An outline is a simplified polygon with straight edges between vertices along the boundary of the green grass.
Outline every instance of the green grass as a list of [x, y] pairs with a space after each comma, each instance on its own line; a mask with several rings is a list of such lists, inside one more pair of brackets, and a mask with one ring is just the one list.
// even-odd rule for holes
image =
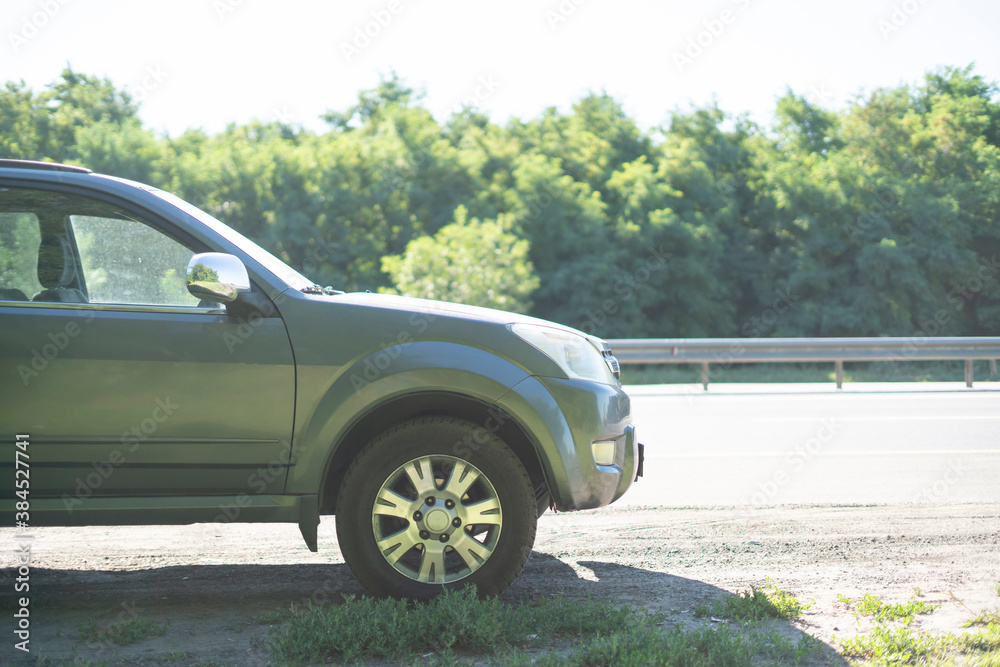
[[939, 608], [941, 604], [930, 604], [916, 599], [920, 594], [917, 592], [911, 600], [905, 603], [887, 603], [867, 592], [860, 599], [854, 601], [841, 595], [838, 599], [852, 609], [855, 616], [867, 616], [878, 622], [889, 621], [902, 621], [910, 624], [917, 614], [928, 614]]
[[506, 655], [500, 664], [506, 667], [525, 667], [529, 665], [544, 667], [592, 667], [608, 665], [627, 667], [647, 667], [653, 665], [675, 665], [683, 667], [721, 667], [757, 664], [763, 659], [781, 664], [799, 663], [823, 648], [821, 642], [807, 635], [802, 634], [798, 642], [793, 642], [777, 632], [747, 633], [726, 626], [706, 627], [687, 632], [677, 627], [663, 632], [655, 628], [641, 627], [581, 642], [576, 649], [565, 655], [554, 653], [534, 655], [521, 651]]
[[[964, 382], [964, 361], [916, 361], [912, 362], [844, 362], [844, 382]], [[781, 363], [729, 364], [710, 364], [710, 383], [760, 383], [835, 382], [834, 363]], [[621, 381], [625, 384], [694, 383], [701, 383], [701, 364], [678, 364], [622, 365]], [[974, 364], [974, 376], [977, 381], [999, 381], [1000, 374], [991, 375], [989, 363], [977, 360]]]
[[169, 624], [159, 624], [147, 619], [139, 617], [132, 617], [100, 628], [93, 619], [77, 624], [81, 639], [92, 641], [109, 641], [118, 645], [124, 645], [152, 637], [165, 635]]
[[282, 607], [259, 613], [253, 617], [252, 622], [259, 625], [280, 625], [285, 623], [297, 610], [294, 604], [288, 607]]
[[696, 617], [714, 616], [752, 623], [773, 619], [791, 620], [800, 616], [812, 603], [802, 604], [791, 594], [771, 586], [760, 588], [752, 586], [750, 590], [731, 596], [724, 597], [715, 601], [710, 605], [701, 604], [696, 606], [695, 613]]
[[352, 661], [363, 656], [394, 660], [420, 653], [451, 650], [491, 652], [529, 643], [540, 636], [557, 638], [608, 633], [634, 625], [654, 625], [662, 620], [662, 616], [596, 601], [568, 602], [560, 598], [512, 607], [496, 599], [478, 600], [472, 590], [465, 589], [461, 592], [446, 592], [428, 603], [412, 603], [402, 600], [346, 597], [343, 604], [292, 612], [290, 622], [277, 629], [269, 643], [276, 658], [289, 661], [321, 661], [331, 658]]
[[941, 604], [930, 604], [917, 599], [915, 595], [910, 601], [903, 603], [887, 603], [867, 592], [858, 602], [858, 612], [879, 621], [888, 620], [911, 620], [918, 614], [928, 614], [939, 608]]
[[1000, 609], [995, 609], [989, 610], [984, 610], [980, 612], [974, 617], [966, 621], [962, 625], [962, 627], [985, 626], [996, 625], [1000, 626]]
[[930, 613], [940, 606], [925, 603], [916, 599], [920, 594], [918, 589], [915, 595], [908, 603], [889, 604], [867, 593], [856, 602], [841, 595], [838, 599], [849, 606], [857, 617], [868, 616], [877, 623], [869, 632], [839, 642], [842, 653], [856, 665], [876, 666], [915, 665], [975, 665], [981, 667], [1000, 667], [1000, 610], [984, 610], [961, 626], [966, 627], [976, 626], [976, 632], [933, 634], [911, 630], [910, 626], [916, 615]]
[[425, 604], [398, 600], [346, 597], [342, 604], [291, 611], [289, 622], [273, 629], [267, 643], [273, 660], [280, 664], [352, 662], [364, 659], [411, 662], [420, 657], [421, 664], [447, 665], [464, 664], [467, 657], [485, 658], [500, 665], [563, 665], [583, 667], [601, 665], [751, 665], [759, 655], [782, 664], [799, 661], [822, 648], [821, 642], [804, 635], [796, 642], [769, 628], [751, 631], [709, 624], [691, 632], [680, 628], [662, 629], [666, 616], [601, 600], [571, 601], [561, 597], [513, 605], [494, 599], [479, 600], [472, 589], [446, 593]]
[[963, 648], [974, 651], [996, 653], [1000, 652], [1000, 622], [995, 621], [985, 624], [984, 628], [978, 630], [974, 633], [963, 633], [956, 636], [956, 640]]
[[640, 626], [633, 628], [624, 628], [620, 631], [583, 642], [567, 654], [551, 652], [543, 655], [534, 655], [521, 651], [506, 655], [500, 663], [505, 667], [519, 667], [531, 665], [542, 667], [587, 667], [601, 665], [613, 665], [625, 667], [641, 667], [664, 664], [696, 667], [750, 665], [756, 653], [752, 645], [739, 633], [726, 628], [715, 630], [708, 628], [687, 632], [676, 628], [663, 632], [654, 627]]
[[93, 661], [79, 657], [64, 657], [58, 658], [40, 657], [34, 662], [28, 663], [41, 667], [110, 667], [113, 663], [107, 660]]
[[931, 658], [943, 658], [948, 648], [948, 638], [931, 636], [927, 633], [915, 633], [906, 627], [889, 627], [885, 625], [878, 625], [869, 632], [841, 642], [844, 655], [848, 657], [861, 658], [869, 665], [898, 665], [919, 664]]
[[994, 623], [974, 633], [946, 633], [942, 635], [932, 635], [926, 632], [913, 632], [906, 626], [877, 625], [868, 633], [840, 642], [843, 656], [855, 659], [853, 663], [880, 667], [893, 665], [972, 665], [987, 667], [1000, 665], [1000, 625]]

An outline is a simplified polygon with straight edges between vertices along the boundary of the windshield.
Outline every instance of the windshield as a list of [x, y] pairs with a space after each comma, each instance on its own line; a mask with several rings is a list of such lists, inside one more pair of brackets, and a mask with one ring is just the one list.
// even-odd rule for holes
[[170, 193], [154, 188], [146, 188], [149, 192], [169, 203], [195, 218], [236, 245], [262, 266], [293, 288], [300, 290], [313, 286], [313, 282], [261, 247], [251, 240], [197, 207]]

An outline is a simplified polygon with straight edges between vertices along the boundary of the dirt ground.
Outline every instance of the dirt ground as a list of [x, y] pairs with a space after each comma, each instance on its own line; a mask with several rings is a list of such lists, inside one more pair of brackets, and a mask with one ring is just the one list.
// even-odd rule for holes
[[[867, 629], [849, 613], [837, 595], [855, 598], [869, 591], [892, 603], [908, 601], [919, 587], [925, 601], [943, 605], [935, 613], [918, 617], [915, 630], [958, 631], [961, 622], [981, 610], [1000, 606], [1000, 502], [952, 505], [717, 507], [660, 508], [629, 507], [542, 516], [533, 555], [504, 598], [512, 602], [560, 593], [570, 597], [599, 597], [670, 613], [667, 625], [708, 622], [694, 617], [694, 605], [768, 581], [813, 605], [789, 632], [806, 631], [829, 645]], [[180, 527], [44, 528], [31, 531], [31, 656], [16, 651], [9, 624], [0, 651], [0, 663], [79, 658], [110, 663], [192, 665], [205, 662], [240, 665], [268, 665], [268, 654], [259, 644], [271, 629], [258, 621], [261, 613], [311, 601], [320, 603], [363, 591], [341, 559], [331, 518], [320, 525], [320, 553], [309, 553], [294, 525], [199, 525]], [[80, 639], [79, 624], [91, 621], [103, 626], [132, 614], [168, 625], [166, 634], [121, 647]], [[15, 609], [14, 570], [3, 570], [4, 609]], [[816, 664], [844, 664], [831, 649]], [[5, 544], [14, 545], [14, 531], [0, 530]]]

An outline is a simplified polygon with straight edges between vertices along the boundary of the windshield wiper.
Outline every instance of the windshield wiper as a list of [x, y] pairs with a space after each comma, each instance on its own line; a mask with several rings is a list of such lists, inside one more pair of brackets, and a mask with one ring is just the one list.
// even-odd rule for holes
[[303, 288], [300, 291], [307, 294], [336, 295], [344, 294], [346, 292], [339, 290], [337, 290], [329, 286], [324, 287], [314, 283], [313, 285]]

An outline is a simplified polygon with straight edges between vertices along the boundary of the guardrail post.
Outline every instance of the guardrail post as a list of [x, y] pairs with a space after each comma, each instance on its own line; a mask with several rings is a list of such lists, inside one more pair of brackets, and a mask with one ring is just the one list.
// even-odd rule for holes
[[972, 389], [973, 385], [973, 360], [968, 358], [965, 362], [965, 374], [966, 386]]
[[842, 389], [843, 377], [843, 360], [835, 360], [835, 369], [836, 383], [837, 389]]
[[990, 359], [990, 365], [991, 375], [993, 375], [997, 374], [997, 368], [996, 359]]
[[706, 392], [707, 391], [709, 380], [709, 362], [702, 362], [701, 377], [703, 388]]

